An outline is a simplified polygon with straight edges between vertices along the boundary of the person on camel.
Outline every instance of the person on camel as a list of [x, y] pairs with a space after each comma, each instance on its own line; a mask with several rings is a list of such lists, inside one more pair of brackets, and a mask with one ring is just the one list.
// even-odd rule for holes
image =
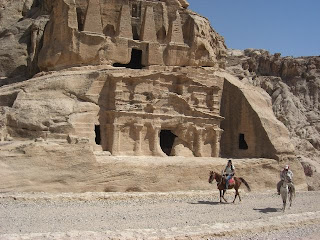
[[227, 166], [225, 168], [223, 172], [224, 177], [225, 175], [226, 181], [226, 189], [228, 189], [230, 179], [234, 176], [235, 172], [235, 168], [232, 163], [232, 160], [228, 160]]

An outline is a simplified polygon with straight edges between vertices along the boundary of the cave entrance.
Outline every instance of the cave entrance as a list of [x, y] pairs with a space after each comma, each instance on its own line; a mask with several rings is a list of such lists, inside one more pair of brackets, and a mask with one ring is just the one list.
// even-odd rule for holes
[[95, 141], [97, 145], [101, 145], [101, 136], [100, 129], [100, 125], [95, 125]]
[[171, 151], [173, 146], [174, 141], [177, 136], [174, 134], [169, 130], [161, 130], [160, 133], [160, 146], [162, 150], [166, 155], [170, 156]]
[[145, 66], [142, 65], [142, 50], [134, 49], [132, 49], [131, 55], [131, 59], [129, 63], [128, 64], [114, 63], [113, 66], [116, 67], [124, 67], [134, 69], [141, 69]]
[[239, 135], [239, 149], [247, 150], [248, 148], [247, 142], [245, 140], [245, 135], [241, 133]]

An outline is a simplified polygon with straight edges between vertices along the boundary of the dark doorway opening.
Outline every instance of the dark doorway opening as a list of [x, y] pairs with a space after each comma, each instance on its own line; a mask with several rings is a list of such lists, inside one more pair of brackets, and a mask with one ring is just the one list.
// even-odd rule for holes
[[165, 154], [169, 156], [171, 152], [176, 135], [174, 134], [169, 130], [161, 130], [160, 135], [160, 145], [162, 150]]
[[96, 144], [101, 145], [101, 138], [100, 129], [100, 125], [95, 125], [95, 137], [96, 135], [95, 140]]
[[239, 135], [239, 149], [244, 149], [244, 150], [248, 149], [248, 146], [245, 140], [245, 135], [241, 133]]
[[79, 31], [83, 31], [84, 29], [84, 19], [83, 15], [84, 15], [81, 9], [79, 8], [77, 8], [76, 11], [77, 15], [78, 29]]
[[130, 62], [128, 64], [114, 63], [113, 66], [116, 67], [124, 67], [134, 69], [141, 69], [145, 66], [142, 65], [142, 50], [134, 49], [132, 49], [131, 58]]
[[140, 40], [140, 36], [139, 35], [137, 26], [132, 26], [132, 28], [133, 40]]

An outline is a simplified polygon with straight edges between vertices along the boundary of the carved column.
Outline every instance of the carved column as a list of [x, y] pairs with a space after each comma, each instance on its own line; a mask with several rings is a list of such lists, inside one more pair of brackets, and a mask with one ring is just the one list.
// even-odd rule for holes
[[113, 145], [114, 131], [113, 133], [114, 129], [113, 124], [111, 124], [109, 123], [105, 125], [105, 134], [101, 135], [101, 138], [103, 150], [106, 150], [112, 153], [113, 149]]
[[108, 145], [109, 141], [108, 137], [110, 133], [110, 124], [104, 124], [106, 125], [101, 125], [101, 146], [103, 151], [109, 151], [110, 149]]
[[219, 157], [220, 155], [220, 142], [221, 136], [223, 132], [223, 130], [219, 128], [214, 128], [215, 135], [214, 140], [214, 156], [212, 157]]
[[195, 130], [195, 152], [194, 152], [196, 157], [202, 157], [202, 149], [204, 144], [203, 135], [205, 129], [203, 128], [196, 127]]
[[84, 31], [94, 32], [96, 33], [103, 34], [103, 29], [101, 16], [101, 12], [100, 1], [98, 0], [89, 0], [88, 5], [86, 16], [84, 24]]
[[180, 15], [178, 11], [176, 11], [175, 16], [176, 14], [176, 19], [171, 22], [169, 26], [168, 34], [169, 42], [177, 44], [184, 44], [184, 41], [182, 28], [181, 19]]
[[111, 125], [112, 127], [112, 142], [111, 151], [112, 155], [116, 155], [120, 153], [120, 135], [121, 125], [116, 123], [115, 123]]
[[161, 128], [161, 126], [155, 125], [157, 126], [152, 126], [153, 128], [153, 145], [152, 149], [154, 157], [155, 156], [166, 156], [166, 155], [162, 150], [160, 146], [160, 140], [159, 135]]
[[141, 148], [142, 140], [142, 130], [144, 125], [142, 124], [134, 124], [135, 131], [136, 135], [135, 147], [134, 152], [135, 150], [135, 155], [140, 156], [138, 155], [142, 155], [142, 146]]
[[141, 30], [140, 39], [143, 41], [153, 42], [157, 42], [157, 38], [155, 22], [154, 17], [153, 7], [151, 6], [147, 6], [145, 9], [144, 19], [143, 20]]
[[122, 5], [120, 13], [120, 18], [118, 22], [117, 31], [117, 36], [129, 39], [133, 39], [131, 21], [131, 14], [130, 10], [129, 5], [125, 4], [123, 5]]

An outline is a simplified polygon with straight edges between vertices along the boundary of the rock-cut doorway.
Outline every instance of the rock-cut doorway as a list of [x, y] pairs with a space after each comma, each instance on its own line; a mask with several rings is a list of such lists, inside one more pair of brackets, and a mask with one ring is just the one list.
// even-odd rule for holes
[[160, 146], [163, 152], [168, 156], [170, 156], [174, 142], [174, 141], [177, 136], [174, 134], [169, 130], [161, 130], [160, 133]]
[[124, 67], [132, 69], [141, 69], [145, 66], [142, 65], [142, 54], [143, 54], [142, 50], [134, 49], [132, 49], [131, 55], [131, 59], [129, 63], [128, 64], [114, 63], [113, 66], [116, 67]]
[[95, 142], [97, 145], [101, 145], [101, 138], [100, 125], [95, 125]]

